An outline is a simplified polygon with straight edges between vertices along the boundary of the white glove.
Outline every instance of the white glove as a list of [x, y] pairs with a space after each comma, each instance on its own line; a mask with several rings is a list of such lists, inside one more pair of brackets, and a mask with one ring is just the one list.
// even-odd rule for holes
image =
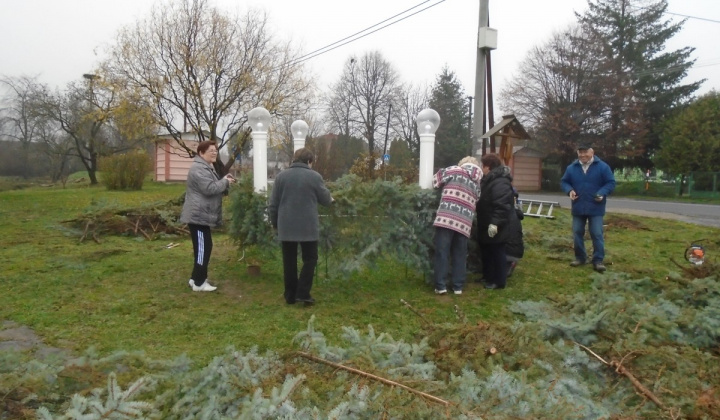
[[489, 237], [492, 238], [497, 234], [498, 230], [497, 226], [493, 224], [491, 224], [488, 226], [488, 230], [487, 232]]

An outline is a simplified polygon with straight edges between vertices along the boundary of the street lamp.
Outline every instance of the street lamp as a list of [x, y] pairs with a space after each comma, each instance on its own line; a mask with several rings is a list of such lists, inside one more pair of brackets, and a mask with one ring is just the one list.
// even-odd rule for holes
[[440, 115], [434, 110], [428, 108], [420, 111], [416, 119], [417, 130], [420, 138], [419, 178], [419, 186], [424, 189], [428, 189], [432, 187], [434, 152], [435, 133], [439, 126], [440, 122]]
[[305, 121], [301, 120], [295, 120], [291, 125], [291, 130], [293, 139], [294, 151], [296, 151], [301, 148], [305, 147], [305, 141], [309, 131], [309, 126]]
[[248, 122], [252, 128], [253, 150], [253, 165], [254, 187], [255, 192], [267, 191], [267, 147], [268, 131], [271, 119], [271, 116], [268, 110], [262, 107], [256, 107], [248, 112]]

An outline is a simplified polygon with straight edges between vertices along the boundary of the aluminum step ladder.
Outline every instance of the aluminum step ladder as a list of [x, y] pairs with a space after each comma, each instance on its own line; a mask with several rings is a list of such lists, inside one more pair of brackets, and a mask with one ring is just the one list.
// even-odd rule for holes
[[525, 216], [553, 219], [556, 217], [552, 215], [553, 210], [556, 206], [560, 207], [559, 202], [533, 200], [521, 199], [517, 201], [521, 207]]

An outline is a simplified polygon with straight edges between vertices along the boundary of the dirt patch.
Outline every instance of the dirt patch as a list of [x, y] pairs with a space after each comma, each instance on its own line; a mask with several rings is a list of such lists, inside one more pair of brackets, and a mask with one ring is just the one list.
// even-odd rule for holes
[[612, 215], [605, 218], [605, 224], [610, 227], [621, 228], [629, 230], [652, 230], [643, 223], [639, 221], [633, 220], [616, 215]]
[[3, 321], [0, 331], [0, 351], [5, 351], [34, 352], [35, 359], [43, 360], [48, 357], [60, 354], [68, 355], [66, 350], [45, 345], [41, 337], [37, 335], [34, 331], [26, 326], [23, 326], [11, 321]]

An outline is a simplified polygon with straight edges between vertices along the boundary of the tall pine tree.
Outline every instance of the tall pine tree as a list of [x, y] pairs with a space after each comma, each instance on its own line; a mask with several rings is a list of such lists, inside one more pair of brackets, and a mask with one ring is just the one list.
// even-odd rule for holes
[[694, 61], [689, 58], [694, 48], [686, 47], [673, 51], [665, 51], [665, 43], [680, 30], [685, 20], [675, 23], [663, 17], [667, 8], [667, 0], [588, 0], [589, 9], [583, 15], [577, 14], [578, 21], [594, 36], [602, 52], [601, 65], [607, 76], [602, 82], [607, 101], [604, 114], [605, 123], [603, 129], [595, 133], [596, 139], [596, 150], [615, 167], [631, 166], [638, 167], [650, 167], [649, 159], [659, 145], [659, 123], [675, 106], [687, 102], [703, 81], [686, 84], [681, 83]]
[[436, 133], [435, 158], [434, 162], [436, 167], [444, 167], [456, 164], [461, 159], [469, 153], [470, 137], [465, 95], [464, 90], [454, 73], [445, 67], [437, 77], [436, 81], [431, 91], [429, 106], [438, 112], [442, 121]]

